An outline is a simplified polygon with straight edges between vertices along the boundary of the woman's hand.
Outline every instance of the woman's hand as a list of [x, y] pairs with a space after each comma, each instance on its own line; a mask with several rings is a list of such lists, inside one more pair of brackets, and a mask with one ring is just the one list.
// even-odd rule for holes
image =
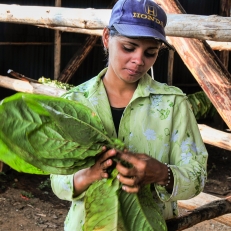
[[79, 171], [74, 174], [74, 187], [75, 191], [74, 196], [77, 196], [84, 192], [92, 183], [98, 180], [109, 177], [109, 173], [108, 175], [107, 170], [113, 163], [112, 156], [113, 158], [116, 154], [116, 150], [112, 149], [106, 151], [106, 147], [103, 147], [103, 149], [101, 153], [96, 157], [96, 161], [94, 165], [90, 167]]
[[111, 149], [106, 151], [106, 147], [103, 147], [103, 152], [96, 157], [96, 162], [93, 166], [89, 168], [89, 173], [92, 177], [93, 182], [99, 180], [103, 179], [104, 178], [108, 178], [109, 176], [107, 169], [112, 166], [113, 162], [112, 157], [116, 156], [116, 152], [117, 153], [115, 149]]
[[153, 183], [156, 183], [165, 184], [166, 180], [168, 180], [168, 169], [166, 165], [151, 157], [146, 154], [135, 154], [126, 151], [117, 153], [117, 158], [126, 162], [130, 163], [133, 167], [126, 167], [120, 162], [117, 163], [116, 167], [119, 173], [117, 177], [118, 179], [122, 184], [122, 189], [129, 193], [137, 193], [142, 185]]

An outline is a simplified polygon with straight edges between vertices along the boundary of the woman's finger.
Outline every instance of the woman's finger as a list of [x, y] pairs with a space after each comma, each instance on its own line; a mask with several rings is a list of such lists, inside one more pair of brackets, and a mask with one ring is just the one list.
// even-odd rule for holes
[[110, 158], [111, 158], [117, 154], [115, 153], [117, 153], [115, 149], [111, 149], [109, 150], [108, 150], [102, 154], [100, 155], [99, 160], [101, 162], [102, 162]]
[[118, 152], [117, 154], [117, 158], [120, 160], [122, 160], [126, 162], [130, 163], [130, 164], [135, 166], [138, 162], [139, 160], [133, 153], [125, 152]]
[[136, 178], [135, 176], [131, 177], [124, 176], [120, 174], [119, 175], [118, 173], [117, 178], [122, 184], [132, 187], [135, 187], [137, 185]]
[[100, 163], [100, 165], [102, 169], [102, 170], [106, 171], [107, 168], [111, 166], [113, 162], [112, 159], [108, 159]]
[[126, 185], [123, 185], [122, 188], [122, 190], [126, 191], [128, 193], [138, 193], [138, 192], [140, 188], [141, 187], [137, 186], [130, 187]]

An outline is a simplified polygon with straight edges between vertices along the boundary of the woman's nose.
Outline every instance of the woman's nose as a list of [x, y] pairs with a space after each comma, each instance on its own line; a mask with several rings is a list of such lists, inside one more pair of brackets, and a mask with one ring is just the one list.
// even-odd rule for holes
[[132, 62], [137, 63], [135, 64], [140, 66], [144, 65], [144, 57], [143, 52], [136, 52], [133, 57]]

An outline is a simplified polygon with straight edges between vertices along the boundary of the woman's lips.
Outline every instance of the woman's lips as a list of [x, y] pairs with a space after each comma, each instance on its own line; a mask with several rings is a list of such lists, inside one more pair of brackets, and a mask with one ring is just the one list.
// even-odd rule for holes
[[140, 74], [142, 72], [137, 71], [139, 70], [127, 69], [129, 73], [129, 74], [134, 75]]

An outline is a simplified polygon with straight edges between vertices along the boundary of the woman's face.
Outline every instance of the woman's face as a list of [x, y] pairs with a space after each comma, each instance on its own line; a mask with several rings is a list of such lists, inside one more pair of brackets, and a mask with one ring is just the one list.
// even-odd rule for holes
[[107, 40], [107, 46], [109, 53], [108, 71], [109, 71], [111, 76], [112, 75], [127, 83], [133, 83], [138, 81], [151, 67], [155, 62], [157, 58], [159, 49], [161, 44], [157, 40], [151, 39], [133, 39], [125, 37], [117, 36], [109, 37], [108, 35]]

